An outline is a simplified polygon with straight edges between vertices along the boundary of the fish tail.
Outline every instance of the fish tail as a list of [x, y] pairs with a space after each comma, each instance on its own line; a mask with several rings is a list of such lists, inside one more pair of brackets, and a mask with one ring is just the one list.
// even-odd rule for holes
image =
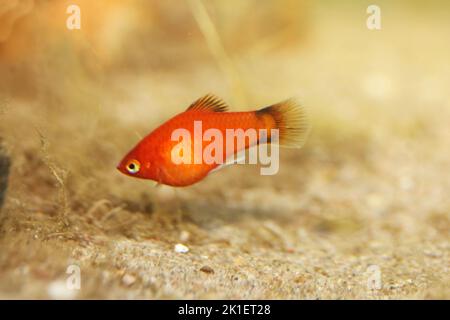
[[265, 116], [269, 115], [275, 123], [275, 128], [279, 130], [279, 145], [281, 146], [295, 148], [301, 148], [304, 144], [308, 136], [310, 129], [310, 123], [305, 108], [300, 105], [296, 100], [291, 98], [282, 102], [272, 105], [256, 111], [257, 114], [261, 116]]

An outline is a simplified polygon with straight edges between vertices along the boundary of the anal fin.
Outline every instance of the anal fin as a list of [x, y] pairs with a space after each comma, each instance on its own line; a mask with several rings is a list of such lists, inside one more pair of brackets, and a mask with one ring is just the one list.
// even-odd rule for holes
[[220, 170], [231, 165], [241, 163], [245, 163], [246, 155], [246, 149], [239, 151], [236, 155], [234, 154], [226, 159], [224, 163], [219, 165], [219, 166], [211, 170], [208, 174], [219, 171]]

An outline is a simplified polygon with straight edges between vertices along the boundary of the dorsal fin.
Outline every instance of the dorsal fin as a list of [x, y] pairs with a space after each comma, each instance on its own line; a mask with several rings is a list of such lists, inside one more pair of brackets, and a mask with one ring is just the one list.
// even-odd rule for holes
[[209, 94], [207, 94], [194, 102], [188, 107], [186, 111], [200, 111], [219, 112], [223, 112], [227, 111], [228, 107], [221, 99], [213, 95]]

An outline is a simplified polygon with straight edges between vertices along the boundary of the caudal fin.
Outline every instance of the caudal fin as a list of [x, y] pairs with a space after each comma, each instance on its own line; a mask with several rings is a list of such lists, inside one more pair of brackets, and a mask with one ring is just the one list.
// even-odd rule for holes
[[310, 129], [309, 119], [305, 110], [295, 99], [290, 99], [256, 111], [261, 114], [270, 114], [276, 123], [276, 128], [279, 129], [279, 143], [281, 146], [293, 148], [301, 148], [304, 144], [308, 136]]

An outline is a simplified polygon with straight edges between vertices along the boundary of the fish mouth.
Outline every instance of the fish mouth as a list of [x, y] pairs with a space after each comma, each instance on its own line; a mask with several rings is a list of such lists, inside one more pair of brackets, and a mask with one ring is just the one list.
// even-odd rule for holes
[[118, 163], [116, 167], [117, 170], [123, 173], [124, 169], [123, 161], [122, 161]]

